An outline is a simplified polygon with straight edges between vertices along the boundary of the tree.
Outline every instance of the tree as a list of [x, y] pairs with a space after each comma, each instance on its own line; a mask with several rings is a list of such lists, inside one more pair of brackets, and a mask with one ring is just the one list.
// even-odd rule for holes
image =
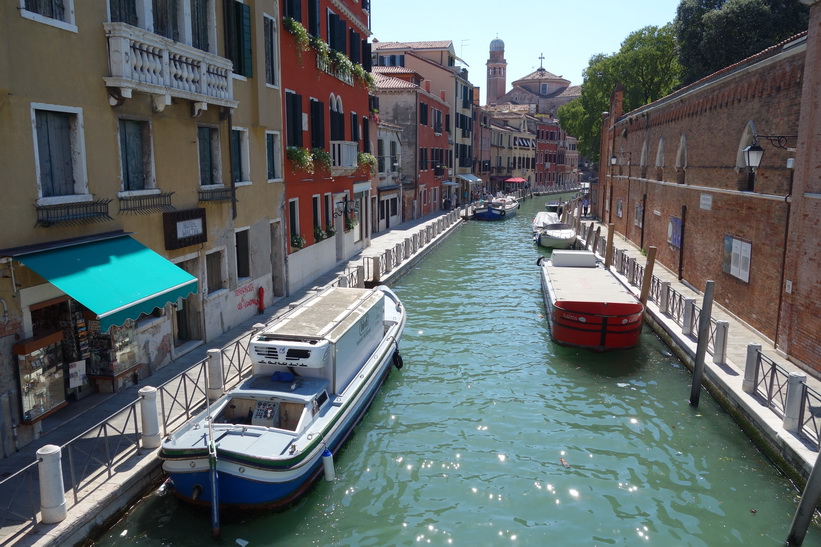
[[674, 26], [679, 46], [679, 62], [684, 70], [682, 84], [686, 85], [742, 60], [807, 29], [808, 19], [808, 7], [795, 0], [682, 0], [678, 8]]
[[675, 37], [671, 25], [661, 27], [648, 26], [632, 33], [624, 40], [619, 51], [612, 55], [599, 54], [592, 57], [584, 72], [580, 98], [560, 108], [558, 114], [561, 125], [566, 131], [579, 139], [579, 151], [585, 157], [597, 162], [599, 154], [599, 142], [602, 112], [609, 110], [611, 93], [617, 83], [622, 83], [625, 90], [624, 111], [632, 110], [669, 94], [679, 83], [681, 70], [677, 60]]

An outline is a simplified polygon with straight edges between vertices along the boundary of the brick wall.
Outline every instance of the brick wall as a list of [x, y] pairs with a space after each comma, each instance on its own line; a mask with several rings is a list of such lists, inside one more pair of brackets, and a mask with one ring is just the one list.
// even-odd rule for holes
[[[748, 172], [741, 158], [741, 150], [750, 143], [754, 129], [758, 135], [798, 135], [804, 68], [804, 41], [800, 38], [788, 47], [775, 47], [638, 110], [605, 119], [602, 134], [611, 137], [602, 143], [603, 162], [615, 155], [620, 163], [605, 170], [613, 192], [609, 217], [617, 231], [643, 247], [657, 246], [657, 260], [701, 291], [708, 280], [715, 280], [715, 301], [771, 339], [776, 339], [781, 297], [782, 273], [785, 269], [784, 241], [789, 228], [790, 206], [785, 199], [793, 182], [793, 171], [787, 168], [787, 160], [796, 153], [775, 147], [765, 138], [758, 139], [765, 152], [751, 192], [747, 191]], [[725, 235], [751, 243], [751, 263], [748, 283], [723, 271]], [[667, 242], [671, 217], [683, 220], [683, 250]], [[643, 228], [636, 225], [636, 207], [646, 202]], [[821, 356], [816, 340], [814, 350], [805, 352], [810, 363]], [[817, 242], [818, 226], [809, 233], [804, 235]], [[794, 326], [789, 336], [807, 339], [809, 334], [798, 334]], [[797, 314], [802, 305], [791, 303], [793, 312]], [[622, 216], [616, 216], [620, 199]], [[610, 111], [618, 113], [618, 106], [614, 103]], [[816, 267], [809, 277], [817, 279]], [[787, 145], [796, 147], [795, 137]], [[821, 331], [816, 321], [813, 332]], [[662, 161], [657, 165], [660, 148]], [[815, 320], [821, 315], [814, 309]]]

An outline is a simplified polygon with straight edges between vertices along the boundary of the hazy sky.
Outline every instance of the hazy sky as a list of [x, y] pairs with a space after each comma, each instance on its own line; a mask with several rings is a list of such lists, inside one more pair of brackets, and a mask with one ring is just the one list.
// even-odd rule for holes
[[497, 37], [504, 41], [507, 64], [507, 91], [513, 82], [539, 68], [539, 56], [544, 53], [544, 69], [571, 81], [571, 85], [582, 85], [582, 73], [592, 56], [599, 53], [611, 54], [617, 51], [627, 35], [648, 25], [661, 26], [674, 20], [679, 0], [413, 0], [409, 2], [398, 0], [371, 0], [373, 38], [383, 41], [409, 41], [452, 40], [456, 52], [468, 65], [470, 82], [481, 88], [481, 104], [485, 104], [486, 70], [490, 42]]

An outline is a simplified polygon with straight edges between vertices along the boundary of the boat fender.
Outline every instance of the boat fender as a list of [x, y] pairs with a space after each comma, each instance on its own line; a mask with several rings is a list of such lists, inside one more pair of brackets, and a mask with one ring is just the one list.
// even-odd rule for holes
[[541, 256], [537, 259], [536, 264], [537, 266], [541, 266], [545, 258], [544, 256]]
[[505, 210], [501, 210], [500, 215], [500, 216], [504, 216], [506, 215], [506, 211]]
[[331, 452], [326, 447], [322, 456], [325, 480], [330, 481], [335, 480], [335, 471], [334, 467], [333, 456]]
[[400, 355], [398, 351], [395, 351], [392, 358], [393, 359], [393, 363], [397, 370], [401, 370], [403, 366], [403, 359], [401, 355]]
[[196, 500], [200, 497], [203, 491], [203, 489], [201, 485], [197, 484], [192, 489], [191, 499]]

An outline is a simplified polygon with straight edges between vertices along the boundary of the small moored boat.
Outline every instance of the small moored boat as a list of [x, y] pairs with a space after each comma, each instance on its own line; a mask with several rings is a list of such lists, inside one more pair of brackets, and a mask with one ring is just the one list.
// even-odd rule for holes
[[557, 213], [548, 211], [539, 211], [532, 222], [534, 241], [540, 246], [548, 248], [561, 249], [567, 249], [571, 247], [575, 244], [577, 237], [575, 229], [566, 223], [562, 223]]
[[252, 337], [248, 350], [253, 364], [253, 376], [224, 395], [162, 442], [160, 455], [164, 469], [173, 483], [176, 495], [189, 502], [227, 508], [281, 507], [296, 499], [308, 489], [351, 433], [380, 389], [392, 365], [401, 368], [398, 346], [406, 320], [405, 308], [390, 289], [381, 285], [373, 289], [331, 287], [288, 312]]
[[520, 205], [517, 199], [511, 196], [505, 196], [503, 197], [495, 197], [476, 206], [474, 213], [474, 220], [503, 220], [515, 216], [516, 212]]
[[644, 317], [645, 306], [618, 281], [612, 273], [604, 269], [591, 251], [555, 250], [548, 261], [542, 256], [537, 262], [541, 269], [541, 280], [551, 338], [561, 345], [585, 348], [597, 351], [629, 348], [638, 344]]

